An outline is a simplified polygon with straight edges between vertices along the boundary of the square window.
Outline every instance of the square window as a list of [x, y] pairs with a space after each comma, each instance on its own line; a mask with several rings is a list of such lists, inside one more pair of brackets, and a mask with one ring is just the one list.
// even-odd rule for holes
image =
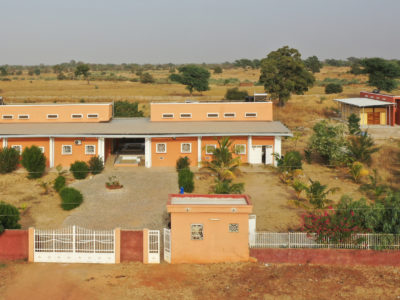
[[40, 149], [42, 153], [45, 153], [45, 147], [41, 146], [37, 147]]
[[22, 146], [20, 145], [13, 145], [10, 147], [18, 151], [19, 154], [22, 154]]
[[96, 146], [94, 145], [85, 145], [85, 154], [90, 155], [96, 154]]
[[192, 144], [190, 143], [182, 143], [181, 146], [181, 153], [191, 153], [191, 148]]
[[235, 146], [235, 152], [236, 154], [240, 154], [242, 155], [246, 154], [246, 145], [244, 144], [238, 144], [236, 145]]
[[71, 155], [72, 153], [72, 145], [62, 145], [62, 154], [65, 155]]
[[194, 240], [203, 240], [203, 225], [201, 224], [191, 224], [191, 239]]
[[156, 153], [166, 153], [167, 151], [167, 147], [165, 143], [159, 143], [157, 144], [156, 145]]
[[211, 155], [213, 155], [216, 148], [216, 145], [206, 145], [206, 154]]
[[239, 224], [237, 223], [230, 223], [229, 226], [229, 232], [233, 232], [238, 233], [239, 231]]

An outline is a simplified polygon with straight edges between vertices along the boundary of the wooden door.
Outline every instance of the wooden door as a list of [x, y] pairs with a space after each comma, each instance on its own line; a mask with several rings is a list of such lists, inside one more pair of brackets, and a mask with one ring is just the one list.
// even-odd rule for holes
[[370, 112], [372, 113], [367, 113], [367, 123], [368, 125], [373, 124], [375, 123], [373, 123], [374, 121], [374, 113]]
[[374, 112], [373, 115], [373, 124], [378, 125], [380, 124], [380, 112]]

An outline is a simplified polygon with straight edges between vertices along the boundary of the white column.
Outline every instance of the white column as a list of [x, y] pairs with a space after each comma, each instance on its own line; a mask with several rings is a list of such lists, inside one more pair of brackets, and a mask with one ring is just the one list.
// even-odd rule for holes
[[256, 215], [249, 215], [249, 221], [248, 219], [249, 225], [249, 245], [251, 246], [255, 245], [256, 237]]
[[55, 138], [51, 137], [49, 139], [49, 164], [50, 168], [53, 168], [54, 166], [54, 139]]
[[253, 155], [252, 142], [252, 136], [248, 136], [247, 155], [248, 153], [247, 157], [248, 163], [252, 163], [252, 161], [253, 161], [251, 156]]
[[8, 146], [8, 142], [7, 138], [3, 138], [3, 148], [6, 148]]
[[145, 138], [145, 166], [146, 168], [150, 168], [152, 166], [151, 151], [151, 138]]
[[201, 145], [202, 143], [202, 137], [200, 136], [198, 136], [197, 144], [198, 148], [197, 146], [198, 156], [198, 167], [201, 167], [202, 155], [201, 157], [202, 151], [201, 151], [202, 149]]
[[[279, 155], [280, 158], [281, 156], [281, 136], [275, 136], [274, 149], [274, 153], [275, 153]], [[274, 165], [277, 166], [277, 162], [275, 158], [274, 159]]]
[[100, 138], [99, 136], [98, 141], [98, 155], [103, 161], [104, 162], [105, 157], [104, 153], [105, 155], [105, 147], [104, 138]]

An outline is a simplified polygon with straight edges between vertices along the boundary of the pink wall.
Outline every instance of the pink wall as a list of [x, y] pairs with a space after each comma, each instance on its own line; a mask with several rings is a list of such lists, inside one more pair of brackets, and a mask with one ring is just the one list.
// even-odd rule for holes
[[10, 260], [27, 259], [28, 257], [29, 249], [28, 244], [29, 246], [28, 239], [28, 230], [5, 230], [0, 236], [0, 260]]

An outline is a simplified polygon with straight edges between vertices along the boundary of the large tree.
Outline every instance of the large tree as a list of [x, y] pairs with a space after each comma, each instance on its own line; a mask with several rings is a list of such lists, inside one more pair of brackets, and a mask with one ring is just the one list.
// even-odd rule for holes
[[178, 82], [184, 85], [186, 85], [186, 89], [188, 89], [191, 95], [194, 89], [200, 92], [209, 90], [209, 84], [210, 72], [206, 69], [202, 67], [196, 65], [190, 64], [192, 65], [187, 65], [183, 66], [178, 69], [179, 74], [170, 74], [170, 80]]
[[322, 64], [319, 60], [317, 56], [313, 55], [315, 56], [308, 57], [304, 62], [307, 68], [313, 73], [319, 73], [320, 71], [320, 67], [321, 69], [323, 65]]
[[90, 69], [89, 65], [85, 64], [78, 64], [75, 70], [75, 76], [79, 76], [82, 75], [88, 82], [89, 85], [89, 73]]
[[289, 100], [292, 93], [300, 95], [307, 91], [313, 84], [315, 80], [314, 75], [307, 70], [305, 65], [298, 50], [285, 46], [277, 50], [270, 52], [267, 57], [261, 61], [261, 69], [260, 82], [263, 83], [266, 91], [271, 94], [272, 98], [279, 99], [279, 105], [282, 106]]
[[387, 91], [389, 92], [397, 88], [397, 84], [396, 79], [400, 77], [400, 66], [393, 61], [389, 61], [381, 58], [369, 58], [361, 60], [361, 65], [363, 68], [363, 72], [369, 75], [368, 85], [373, 86], [381, 90]]

